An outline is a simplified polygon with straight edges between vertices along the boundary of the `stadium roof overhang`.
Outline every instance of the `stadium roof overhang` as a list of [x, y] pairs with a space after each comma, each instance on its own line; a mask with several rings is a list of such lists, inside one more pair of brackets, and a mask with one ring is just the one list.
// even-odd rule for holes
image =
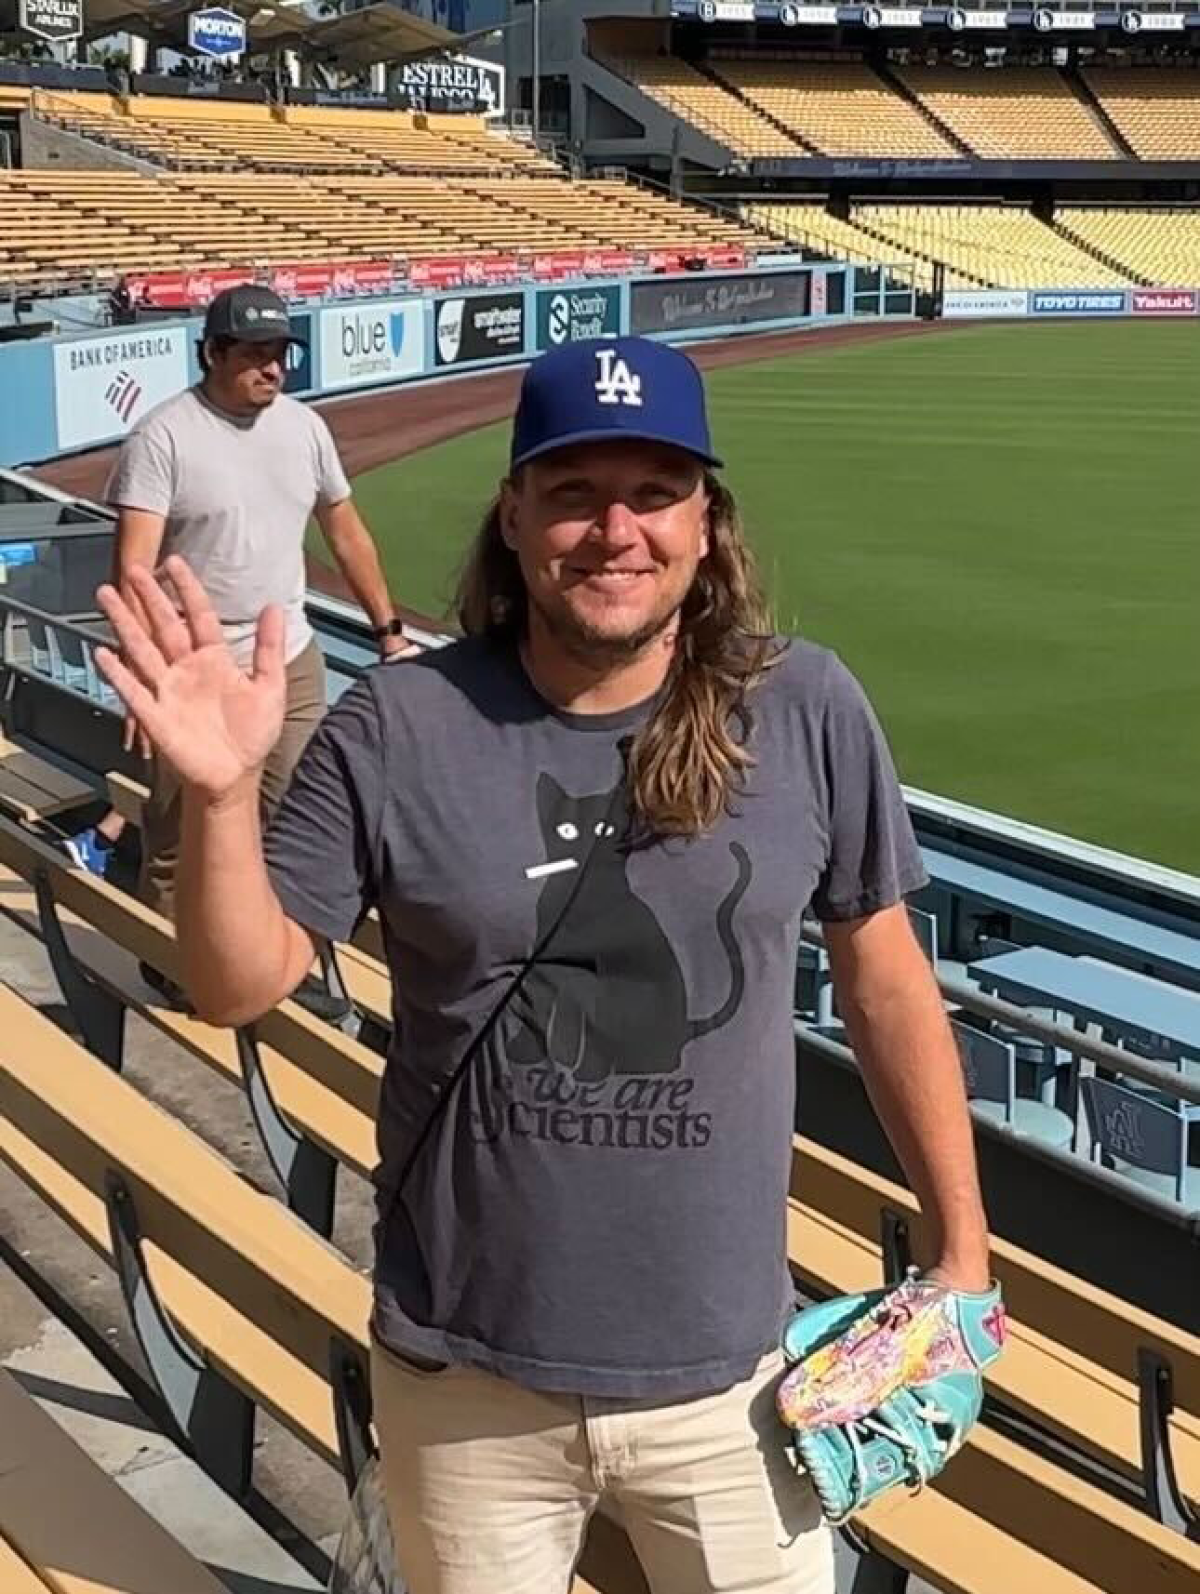
[[[297, 0], [221, 0], [221, 4], [247, 19], [250, 53], [288, 48], [333, 61], [350, 69], [447, 48], [461, 42], [459, 36], [403, 9], [389, 0], [342, 15], [324, 18], [310, 16]], [[195, 8], [195, 0], [87, 0], [85, 38], [92, 39], [127, 30], [186, 52], [189, 12]]]

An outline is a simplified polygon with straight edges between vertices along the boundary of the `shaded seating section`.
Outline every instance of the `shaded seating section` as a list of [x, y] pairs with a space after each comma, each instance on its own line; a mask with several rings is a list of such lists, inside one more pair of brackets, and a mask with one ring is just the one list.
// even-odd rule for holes
[[606, 57], [604, 63], [673, 114], [690, 123], [737, 154], [754, 157], [802, 156], [807, 153], [798, 140], [771, 122], [760, 110], [738, 98], [735, 94], [685, 59], [664, 56]]
[[1200, 73], [1190, 68], [1174, 66], [1091, 66], [1084, 71], [1085, 82], [1137, 156], [1144, 159], [1189, 160], [1200, 158]]
[[1113, 159], [1122, 156], [1092, 108], [1074, 93], [1065, 76], [1051, 67], [1007, 66], [996, 68], [915, 65], [896, 69], [899, 77], [915, 96], [979, 156], [986, 159]]
[[1186, 286], [1200, 281], [1200, 215], [1195, 210], [1167, 209], [1141, 210], [1115, 206], [1060, 206], [1056, 213], [1056, 223], [1065, 233], [1123, 265], [1135, 280], [1165, 286]]
[[913, 104], [901, 96], [868, 66], [847, 60], [814, 63], [794, 59], [772, 60], [756, 55], [751, 59], [713, 58], [710, 64], [719, 77], [754, 106], [783, 124], [816, 152], [829, 155], [865, 155], [904, 158], [957, 158], [960, 152]]

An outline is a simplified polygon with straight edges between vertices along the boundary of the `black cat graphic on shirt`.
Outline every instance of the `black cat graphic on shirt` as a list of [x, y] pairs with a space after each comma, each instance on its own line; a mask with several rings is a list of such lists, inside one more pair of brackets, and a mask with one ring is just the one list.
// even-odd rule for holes
[[[692, 1017], [683, 973], [669, 940], [651, 909], [631, 890], [622, 846], [628, 815], [625, 799], [608, 792], [572, 798], [545, 772], [537, 782], [537, 806], [546, 859], [526, 872], [545, 881], [538, 901], [537, 936], [539, 941], [557, 918], [570, 892], [578, 890], [542, 961], [532, 969], [510, 1010], [506, 1051], [510, 1064], [557, 1066], [571, 1071], [579, 1083], [596, 1083], [615, 1075], [671, 1073], [679, 1068], [686, 1043], [728, 1025], [740, 1008], [745, 986], [744, 963], [733, 925], [734, 913], [752, 878], [748, 852], [738, 843], [729, 844], [736, 876], [715, 912], [717, 934], [728, 961], [729, 989], [719, 1008], [705, 1017]], [[578, 877], [593, 845], [597, 849], [580, 884]]]

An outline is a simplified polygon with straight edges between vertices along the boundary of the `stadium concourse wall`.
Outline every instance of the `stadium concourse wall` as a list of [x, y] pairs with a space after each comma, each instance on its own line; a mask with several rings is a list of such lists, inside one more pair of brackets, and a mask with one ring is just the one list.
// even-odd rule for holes
[[[307, 345], [291, 350], [285, 388], [297, 396], [317, 398], [481, 370], [527, 360], [538, 352], [584, 338], [634, 332], [678, 342], [837, 323], [856, 315], [913, 316], [912, 289], [899, 287], [878, 269], [788, 258], [786, 265], [764, 269], [521, 285], [435, 294], [350, 299], [292, 306], [292, 327]], [[150, 408], [198, 379], [199, 314], [86, 333], [0, 344], [0, 467], [28, 464], [117, 442]]]

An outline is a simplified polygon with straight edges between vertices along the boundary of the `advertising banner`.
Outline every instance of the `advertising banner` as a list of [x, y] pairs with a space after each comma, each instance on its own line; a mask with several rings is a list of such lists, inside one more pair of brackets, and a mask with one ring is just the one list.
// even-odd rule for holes
[[247, 45], [247, 26], [245, 20], [235, 12], [221, 7], [209, 7], [190, 14], [188, 20], [188, 42], [193, 51], [218, 60], [232, 60], [244, 53]]
[[491, 114], [502, 112], [505, 107], [505, 69], [501, 65], [469, 57], [456, 56], [451, 58], [412, 60], [401, 63], [391, 86], [392, 99], [412, 109], [436, 112]]
[[465, 261], [461, 256], [431, 257], [413, 262], [409, 272], [409, 280], [412, 286], [421, 288], [456, 287], [462, 285]]
[[290, 328], [293, 335], [304, 340], [303, 344], [289, 344], [287, 353], [284, 386], [284, 391], [291, 394], [304, 393], [312, 387], [312, 359], [311, 355], [312, 317], [309, 313], [289, 316]]
[[80, 38], [83, 30], [83, 0], [20, 0], [18, 20], [22, 31], [49, 42], [66, 42]]
[[188, 386], [187, 329], [178, 327], [133, 329], [56, 344], [53, 353], [58, 442], [59, 450], [78, 449], [125, 433], [154, 406]]
[[1030, 313], [1037, 315], [1118, 315], [1126, 313], [1127, 296], [1124, 290], [1041, 290], [1030, 292]]
[[533, 262], [533, 275], [535, 280], [542, 281], [562, 280], [586, 275], [584, 268], [584, 255], [582, 251], [557, 251], [538, 255]]
[[440, 299], [437, 304], [435, 341], [437, 366], [448, 366], [521, 354], [524, 348], [525, 336], [524, 294], [520, 292], [512, 292]]
[[606, 336], [615, 336], [620, 330], [620, 290], [615, 286], [600, 285], [538, 292], [536, 314], [537, 350], [542, 351], [568, 343]]
[[484, 285], [488, 286], [520, 280], [525, 274], [525, 269], [520, 259], [514, 254], [495, 254], [465, 258], [461, 280], [464, 285], [475, 286]]
[[1148, 289], [1131, 291], [1131, 308], [1135, 315], [1191, 316], [1197, 311], [1197, 291], [1189, 289]]
[[348, 297], [388, 291], [393, 286], [394, 272], [390, 261], [309, 262], [276, 265], [268, 273], [269, 285], [282, 297], [291, 301], [309, 298]]
[[335, 306], [320, 312], [321, 386], [332, 389], [368, 383], [393, 381], [423, 373], [425, 361], [425, 311], [422, 299], [410, 298], [360, 305]]
[[676, 279], [633, 283], [631, 293], [631, 331], [635, 333], [673, 332], [801, 317], [809, 313], [810, 272], [774, 272], [716, 278]]
[[944, 318], [1024, 317], [1028, 312], [1028, 293], [1024, 290], [948, 290], [944, 293], [942, 311]]

